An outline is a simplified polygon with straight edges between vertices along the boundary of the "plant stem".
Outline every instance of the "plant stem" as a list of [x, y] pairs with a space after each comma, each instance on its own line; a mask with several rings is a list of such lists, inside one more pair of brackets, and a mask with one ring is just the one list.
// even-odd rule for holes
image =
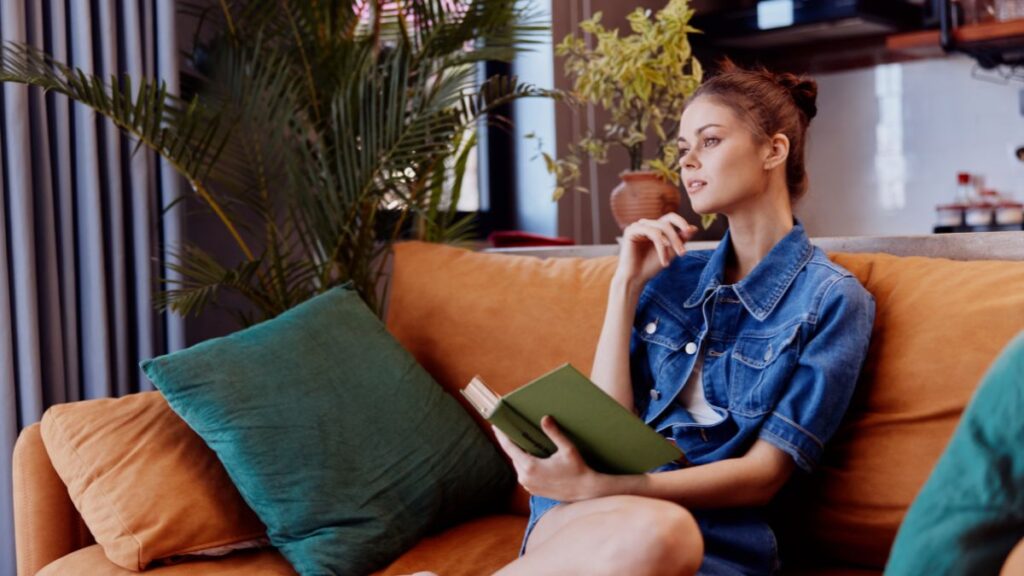
[[193, 178], [188, 176], [184, 169], [179, 166], [176, 166], [181, 174], [185, 175], [194, 191], [206, 202], [225, 226], [249, 261], [255, 260], [254, 255], [242, 238], [236, 228], [213, 197], [199, 181]]

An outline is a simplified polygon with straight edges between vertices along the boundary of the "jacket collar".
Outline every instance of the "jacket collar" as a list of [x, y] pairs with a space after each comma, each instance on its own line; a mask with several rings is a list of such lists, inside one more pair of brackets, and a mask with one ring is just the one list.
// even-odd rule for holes
[[[797, 275], [812, 257], [813, 248], [800, 222], [795, 220], [793, 229], [775, 245], [747, 276], [732, 287], [742, 303], [755, 318], [762, 321], [770, 315]], [[706, 265], [696, 288], [684, 305], [688, 309], [702, 304], [723, 282], [725, 267], [731, 247], [731, 236], [728, 230]]]

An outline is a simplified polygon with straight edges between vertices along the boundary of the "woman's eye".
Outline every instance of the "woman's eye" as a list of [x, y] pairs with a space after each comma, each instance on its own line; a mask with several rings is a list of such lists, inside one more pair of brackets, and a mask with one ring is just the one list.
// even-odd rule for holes
[[719, 141], [719, 139], [714, 137], [708, 137], [710, 138], [705, 138], [704, 143], [705, 147], [716, 145]]
[[689, 151], [689, 149], [688, 148], [679, 148], [678, 155], [681, 158], [687, 155]]

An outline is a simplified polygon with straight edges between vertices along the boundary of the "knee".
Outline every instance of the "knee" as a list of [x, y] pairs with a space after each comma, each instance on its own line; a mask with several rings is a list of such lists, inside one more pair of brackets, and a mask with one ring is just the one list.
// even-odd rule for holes
[[664, 502], [653, 514], [652, 538], [649, 544], [649, 556], [652, 560], [654, 569], [651, 574], [695, 574], [700, 567], [703, 557], [703, 540], [696, 520], [688, 510], [674, 503]]
[[632, 504], [620, 527], [626, 537], [620, 540], [624, 549], [616, 551], [632, 559], [634, 573], [655, 575], [668, 574], [675, 575], [696, 573], [703, 559], [703, 542], [697, 522], [691, 513], [680, 505], [662, 500], [644, 498]]

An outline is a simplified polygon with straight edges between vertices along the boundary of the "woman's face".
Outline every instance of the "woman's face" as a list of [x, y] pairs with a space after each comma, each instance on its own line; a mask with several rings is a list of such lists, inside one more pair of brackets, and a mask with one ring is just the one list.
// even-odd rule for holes
[[694, 210], [702, 214], [718, 213], [728, 215], [745, 202], [765, 191], [768, 185], [768, 173], [763, 166], [771, 148], [769, 144], [757, 142], [750, 130], [731, 109], [706, 97], [699, 97], [685, 109], [680, 122], [679, 143], [679, 166], [682, 180]]

